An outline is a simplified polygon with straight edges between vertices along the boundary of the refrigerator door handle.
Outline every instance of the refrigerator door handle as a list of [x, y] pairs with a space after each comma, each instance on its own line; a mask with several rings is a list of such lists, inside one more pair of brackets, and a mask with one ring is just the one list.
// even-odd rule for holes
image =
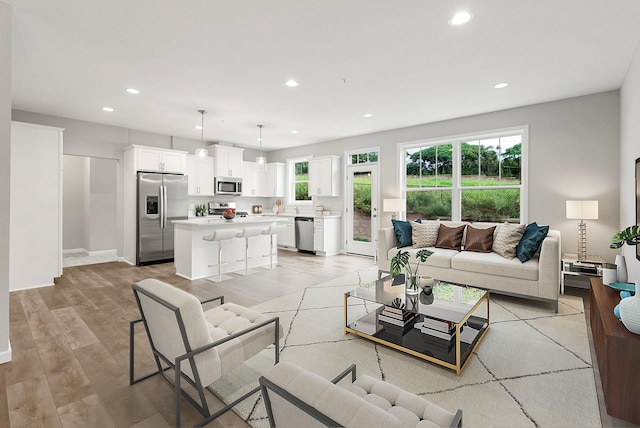
[[165, 203], [166, 205], [165, 198], [165, 186], [160, 186], [159, 190], [160, 196], [160, 228], [163, 229], [165, 228], [165, 218], [166, 208]]

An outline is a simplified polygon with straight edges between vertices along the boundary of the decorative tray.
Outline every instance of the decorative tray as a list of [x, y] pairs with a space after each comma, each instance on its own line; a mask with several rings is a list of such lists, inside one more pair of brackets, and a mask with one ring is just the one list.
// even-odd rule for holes
[[635, 292], [635, 284], [631, 283], [619, 283], [615, 282], [617, 283], [609, 283], [608, 286], [617, 290]]

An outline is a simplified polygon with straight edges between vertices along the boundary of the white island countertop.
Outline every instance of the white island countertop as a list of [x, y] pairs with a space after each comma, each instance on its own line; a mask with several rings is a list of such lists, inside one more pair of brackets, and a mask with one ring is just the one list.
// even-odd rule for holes
[[227, 220], [217, 216], [212, 216], [208, 217], [197, 217], [184, 220], [173, 220], [173, 223], [178, 225], [199, 226], [239, 226], [262, 223], [272, 223], [277, 222], [277, 218], [264, 216], [257, 216], [237, 217], [231, 220]]

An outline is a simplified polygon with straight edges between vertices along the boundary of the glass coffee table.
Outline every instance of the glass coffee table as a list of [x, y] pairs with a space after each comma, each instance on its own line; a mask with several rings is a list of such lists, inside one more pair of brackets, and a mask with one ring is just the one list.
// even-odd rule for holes
[[436, 280], [416, 293], [406, 290], [401, 276], [393, 280], [387, 271], [379, 271], [378, 275], [379, 279], [346, 293], [344, 298], [345, 334], [351, 333], [451, 369], [459, 376], [466, 366], [470, 357], [489, 329], [489, 300], [490, 294], [488, 290]]

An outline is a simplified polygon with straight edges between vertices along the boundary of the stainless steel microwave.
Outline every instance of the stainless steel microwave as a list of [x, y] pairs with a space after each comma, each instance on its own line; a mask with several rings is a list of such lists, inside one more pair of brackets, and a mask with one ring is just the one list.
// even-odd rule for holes
[[216, 177], [215, 180], [215, 193], [225, 195], [242, 195], [242, 178]]

